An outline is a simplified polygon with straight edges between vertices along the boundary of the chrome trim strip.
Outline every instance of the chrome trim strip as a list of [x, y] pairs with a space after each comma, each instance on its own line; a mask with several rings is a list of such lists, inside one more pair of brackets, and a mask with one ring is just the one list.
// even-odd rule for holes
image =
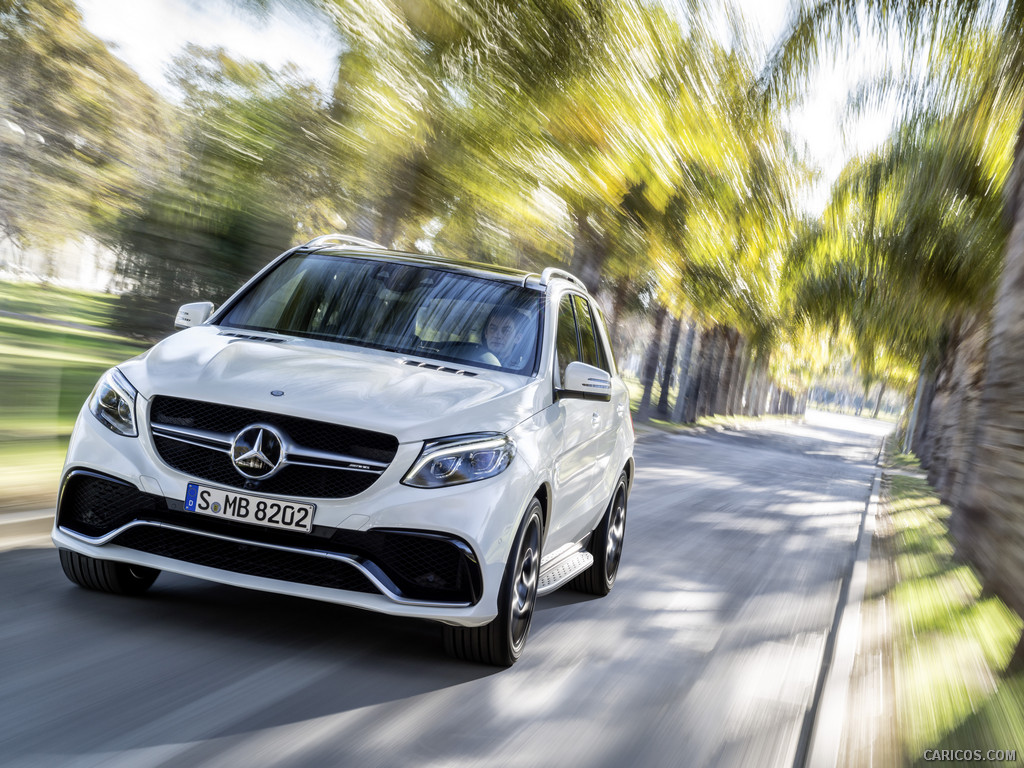
[[191, 428], [186, 428], [154, 422], [151, 425], [151, 430], [154, 435], [176, 440], [201, 447], [209, 448], [222, 451], [230, 454], [230, 448], [235, 435]]
[[102, 536], [96, 537], [92, 537], [70, 529], [64, 526], [58, 526], [58, 530], [68, 535], [85, 543], [96, 546], [101, 546], [107, 544], [112, 539], [118, 535], [134, 527], [147, 524], [152, 525], [160, 525], [156, 523], [148, 523], [145, 521], [134, 520]]
[[348, 455], [325, 452], [296, 445], [287, 440], [283, 440], [284, 456], [283, 462], [319, 466], [316, 462], [356, 465], [338, 468], [351, 469], [358, 471], [375, 471], [379, 474], [388, 468], [389, 463], [360, 458]]
[[[281, 437], [282, 457], [277, 470], [289, 464], [293, 464], [331, 469], [381, 474], [389, 467], [389, 463], [355, 457], [350, 455], [330, 453], [297, 445], [280, 433], [280, 429], [260, 423], [249, 426], [269, 428]], [[236, 435], [151, 422], [151, 430], [154, 435], [196, 446], [220, 451], [230, 455], [232, 443]]]
[[377, 469], [366, 466], [364, 462], [359, 462], [360, 466], [354, 466], [344, 463], [330, 463], [318, 461], [305, 461], [292, 458], [286, 458], [281, 461], [279, 467], [283, 467], [289, 465], [298, 465], [330, 470], [340, 470], [373, 474], [378, 476], [384, 473], [384, 469]]
[[[312, 556], [338, 561], [357, 569], [380, 591], [381, 595], [398, 604], [417, 607], [440, 608], [467, 608], [473, 605], [468, 602], [436, 602], [415, 600], [398, 595], [370, 570], [352, 556], [318, 550], [310, 550], [263, 543], [203, 531], [199, 531], [172, 524], [151, 521], [135, 520], [101, 537], [90, 537], [59, 525], [59, 530], [68, 535], [90, 545], [102, 545], [108, 543], [119, 534], [131, 528], [139, 526], [152, 526], [244, 545], [277, 550], [296, 554]], [[259, 577], [253, 577], [288, 583], [302, 583]], [[223, 570], [229, 573], [236, 573], [225, 569], [212, 568], [215, 570]], [[333, 590], [341, 593], [348, 590]], [[328, 587], [319, 587], [325, 589], [332, 589]], [[213, 567], [199, 565], [199, 567]]]

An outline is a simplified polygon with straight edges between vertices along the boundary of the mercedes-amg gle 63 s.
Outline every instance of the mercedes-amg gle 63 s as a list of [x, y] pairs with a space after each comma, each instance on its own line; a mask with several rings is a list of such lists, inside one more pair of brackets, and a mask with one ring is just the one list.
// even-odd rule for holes
[[207, 580], [441, 622], [447, 650], [459, 658], [510, 666], [523, 651], [537, 597], [564, 585], [603, 596], [612, 588], [620, 564], [628, 498], [634, 473], [632, 428], [627, 391], [616, 370], [602, 315], [580, 280], [558, 269], [533, 274], [491, 266], [390, 251], [353, 238], [329, 234], [283, 253], [216, 310], [207, 301], [181, 306], [175, 325], [184, 329], [104, 374], [78, 416], [62, 474], [53, 537], [66, 576], [82, 587], [116, 593], [141, 594], [163, 570]]

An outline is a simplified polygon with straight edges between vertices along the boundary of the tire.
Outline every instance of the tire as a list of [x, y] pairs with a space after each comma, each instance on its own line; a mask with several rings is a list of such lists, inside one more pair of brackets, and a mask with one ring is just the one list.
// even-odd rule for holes
[[89, 557], [67, 549], [60, 549], [59, 553], [61, 565], [65, 574], [70, 581], [86, 589], [122, 595], [139, 595], [147, 591], [161, 572], [157, 569]]
[[589, 594], [604, 596], [610, 592], [615, 582], [621, 558], [626, 523], [628, 479], [624, 471], [619, 478], [605, 514], [592, 536], [588, 548], [594, 559], [593, 565], [570, 582], [570, 588]]
[[445, 652], [457, 658], [496, 666], [509, 667], [519, 659], [525, 646], [537, 597], [540, 570], [542, 531], [542, 506], [536, 498], [531, 501], [512, 547], [499, 592], [497, 617], [489, 624], [479, 627], [462, 627], [444, 626]]

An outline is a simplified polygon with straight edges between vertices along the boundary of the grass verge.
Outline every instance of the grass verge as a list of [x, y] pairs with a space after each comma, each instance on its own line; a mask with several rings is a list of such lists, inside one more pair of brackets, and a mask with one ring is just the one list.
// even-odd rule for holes
[[24, 440], [37, 440], [68, 435], [80, 407], [103, 371], [119, 362], [136, 355], [145, 348], [140, 345], [78, 329], [48, 325], [0, 317], [0, 383], [6, 395], [0, 406], [0, 443]]
[[59, 473], [72, 427], [81, 406], [104, 370], [141, 352], [146, 346], [100, 332], [116, 299], [110, 296], [37, 285], [0, 282], [0, 310], [65, 322], [90, 325], [97, 330], [38, 322], [21, 317], [0, 317], [0, 386], [6, 395], [0, 403], [0, 510], [41, 508], [53, 504]]
[[[1016, 753], [1016, 762], [1024, 762], [1024, 672], [1010, 674], [1006, 670], [1021, 633], [1024, 622], [998, 599], [984, 593], [972, 568], [956, 559], [948, 525], [950, 512], [924, 478], [892, 473], [883, 486], [882, 512], [876, 542], [883, 547], [893, 566], [894, 580], [881, 596], [889, 614], [896, 718], [894, 725], [905, 764], [914, 766], [961, 765], [981, 754], [987, 762], [999, 762], [999, 751]], [[891, 468], [920, 469], [913, 456], [888, 456]]]

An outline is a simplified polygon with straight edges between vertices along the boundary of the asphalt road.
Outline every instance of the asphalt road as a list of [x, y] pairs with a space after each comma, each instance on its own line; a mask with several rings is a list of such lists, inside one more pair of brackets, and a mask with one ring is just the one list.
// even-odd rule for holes
[[0, 759], [4, 766], [454, 766], [608, 766], [794, 766], [804, 751], [827, 642], [873, 480], [875, 455], [886, 426], [865, 420], [812, 414], [808, 421], [697, 436], [668, 436], [640, 443], [620, 578], [610, 596], [598, 599], [563, 590], [541, 600], [524, 658], [506, 671], [446, 659], [438, 627], [318, 603], [252, 592], [163, 574], [147, 597], [127, 598], [91, 593], [66, 582], [51, 546], [21, 547], [0, 551]]

